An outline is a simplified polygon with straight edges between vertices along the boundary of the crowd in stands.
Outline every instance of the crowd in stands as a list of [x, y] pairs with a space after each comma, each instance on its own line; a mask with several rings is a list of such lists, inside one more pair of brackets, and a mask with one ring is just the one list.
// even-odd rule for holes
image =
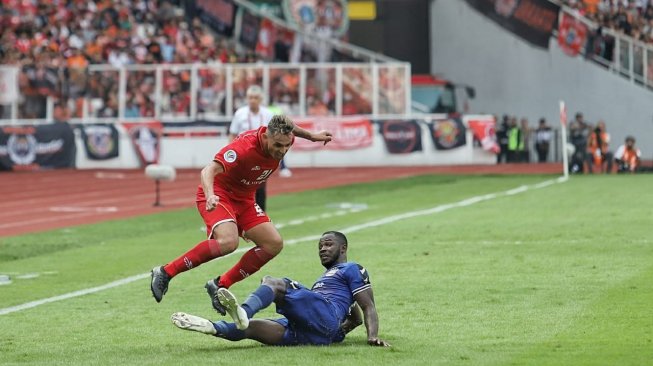
[[[22, 97], [18, 113], [18, 118], [37, 119], [46, 117], [46, 99], [50, 97], [73, 118], [85, 116], [115, 118], [119, 112], [119, 73], [114, 70], [88, 72], [91, 65], [110, 65], [118, 68], [124, 65], [250, 63], [264, 61], [289, 62], [294, 35], [286, 30], [279, 30], [272, 55], [260, 55], [230, 38], [214, 33], [197, 18], [189, 19], [177, 0], [61, 0], [57, 1], [17, 0], [0, 0], [0, 64], [20, 66], [19, 85]], [[154, 71], [132, 70], [127, 72], [124, 118], [154, 117], [155, 112], [156, 76]], [[190, 96], [191, 74], [189, 69], [177, 68], [163, 73], [161, 107], [162, 116], [188, 116], [190, 112]], [[198, 71], [197, 111], [199, 115], [210, 113], [224, 115], [226, 107], [226, 76], [224, 72], [207, 67]], [[335, 75], [333, 71], [308, 70], [306, 113], [312, 115], [329, 115], [335, 113]], [[289, 114], [299, 114], [299, 73], [295, 70], [281, 70], [271, 74], [269, 102]], [[253, 84], [261, 85], [263, 71], [254, 67], [233, 72], [233, 108], [244, 104], [246, 87]], [[346, 91], [343, 106], [344, 114], [371, 113], [371, 95], [362, 95], [345, 84]], [[368, 75], [361, 75], [354, 69], [346, 80], [348, 84], [371, 83]], [[311, 61], [311, 50], [303, 49], [298, 56], [304, 61]], [[8, 110], [0, 111], [0, 118], [8, 118]]]
[[598, 27], [590, 31], [586, 51], [589, 56], [599, 56], [605, 60], [612, 61], [615, 43], [613, 38], [605, 34], [604, 29], [610, 29], [646, 43], [653, 44], [653, 0], [562, 0], [565, 5], [577, 10], [579, 14], [594, 22]]
[[[66, 101], [74, 116], [81, 116], [80, 95], [92, 95], [93, 115], [109, 117], [115, 116], [117, 112], [118, 79], [113, 75], [96, 73], [89, 77], [85, 70], [89, 64], [107, 64], [118, 67], [123, 65], [168, 63], [183, 64], [199, 62], [205, 63], [252, 62], [259, 60], [254, 52], [239, 52], [234, 42], [227, 39], [219, 39], [202, 25], [199, 19], [186, 20], [182, 9], [169, 1], [126, 0], [114, 1], [101, 0], [95, 1], [71, 0], [67, 1], [3, 0], [0, 12], [0, 64], [21, 66], [22, 72], [19, 77], [20, 88], [26, 99], [21, 109], [21, 118], [44, 118], [46, 110], [44, 100], [48, 95]], [[145, 72], [136, 72], [128, 78], [129, 115], [152, 116], [153, 78]], [[180, 72], [166, 76], [165, 86], [174, 90], [169, 102], [171, 110], [185, 109], [188, 97], [188, 75]]]
[[610, 28], [644, 42], [653, 43], [653, 0], [563, 0], [565, 4], [577, 10], [584, 16], [605, 28]]

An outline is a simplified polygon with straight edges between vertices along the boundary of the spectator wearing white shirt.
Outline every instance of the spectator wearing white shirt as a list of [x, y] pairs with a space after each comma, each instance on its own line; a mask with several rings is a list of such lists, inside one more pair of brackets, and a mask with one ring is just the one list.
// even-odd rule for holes
[[273, 115], [269, 109], [261, 105], [263, 94], [261, 87], [254, 85], [247, 88], [246, 96], [248, 104], [236, 110], [229, 128], [229, 142], [233, 141], [238, 135], [246, 131], [257, 129], [262, 126], [267, 126]]

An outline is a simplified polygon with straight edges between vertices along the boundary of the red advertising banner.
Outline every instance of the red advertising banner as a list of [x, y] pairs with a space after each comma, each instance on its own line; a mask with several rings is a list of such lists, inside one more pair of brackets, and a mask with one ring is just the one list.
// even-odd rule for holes
[[143, 166], [158, 163], [159, 157], [161, 137], [163, 130], [163, 124], [159, 121], [149, 121], [151, 122], [122, 123], [129, 134]]
[[563, 12], [558, 33], [558, 43], [561, 49], [568, 55], [573, 57], [578, 55], [585, 44], [587, 40], [587, 26], [577, 19]]
[[292, 148], [297, 151], [305, 151], [321, 149], [336, 150], [348, 150], [364, 148], [372, 145], [373, 137], [373, 127], [371, 121], [367, 119], [336, 120], [334, 119], [321, 119], [317, 120], [311, 119], [298, 119], [294, 121], [298, 126], [310, 131], [316, 132], [323, 130], [329, 130], [333, 135], [333, 140], [325, 146], [319, 143], [309, 141], [301, 138], [297, 138]]
[[490, 115], [486, 116], [466, 116], [465, 118], [468, 126], [472, 131], [475, 140], [479, 141], [483, 149], [494, 153], [499, 153], [500, 148], [496, 140], [496, 122], [493, 116]]

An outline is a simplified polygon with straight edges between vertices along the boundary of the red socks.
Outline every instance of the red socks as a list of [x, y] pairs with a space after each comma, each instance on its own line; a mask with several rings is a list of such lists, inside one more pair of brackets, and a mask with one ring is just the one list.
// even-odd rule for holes
[[257, 271], [275, 256], [258, 247], [254, 247], [248, 251], [241, 257], [240, 261], [223, 275], [220, 278], [218, 285], [224, 287], [228, 288], [235, 283], [240, 281]]
[[165, 272], [171, 277], [173, 277], [180, 273], [184, 272], [216, 258], [221, 256], [219, 244], [216, 239], [209, 239], [199, 243], [193, 248], [178, 258], [168, 264], [164, 268]]
[[[214, 239], [210, 239], [201, 242], [193, 248], [175, 260], [164, 266], [164, 270], [170, 277], [174, 277], [180, 273], [184, 272], [198, 266], [222, 255], [218, 241]], [[240, 281], [257, 271], [275, 256], [258, 247], [254, 247], [245, 253], [237, 264], [220, 277], [219, 285], [228, 288], [235, 283]]]

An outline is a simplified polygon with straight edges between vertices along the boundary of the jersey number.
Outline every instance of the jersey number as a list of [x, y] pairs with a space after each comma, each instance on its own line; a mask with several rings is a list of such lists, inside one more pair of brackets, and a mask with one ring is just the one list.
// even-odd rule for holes
[[255, 179], [258, 181], [264, 180], [269, 177], [269, 176], [272, 172], [272, 170], [264, 170], [261, 175], [257, 178]]

